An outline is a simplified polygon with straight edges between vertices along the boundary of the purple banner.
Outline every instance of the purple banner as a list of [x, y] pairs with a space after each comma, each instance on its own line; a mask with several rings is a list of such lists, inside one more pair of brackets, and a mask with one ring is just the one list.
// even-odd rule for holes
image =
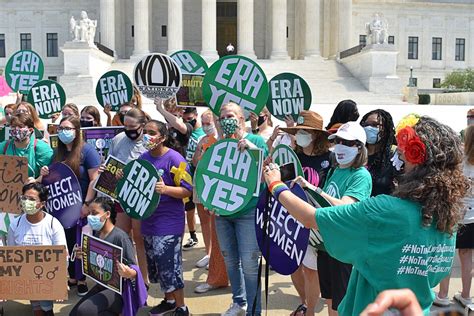
[[119, 127], [97, 127], [85, 128], [81, 129], [83, 136], [84, 141], [88, 143], [94, 147], [98, 152], [101, 156], [103, 162], [106, 158], [107, 157], [110, 146], [112, 140], [116, 135], [125, 129], [121, 126]]
[[[308, 245], [309, 233], [309, 229], [307, 229], [291, 215], [288, 212], [266, 189], [260, 196], [257, 206], [255, 223], [256, 227], [256, 235], [259, 247], [268, 264], [270, 264], [275, 271], [283, 275], [288, 275], [293, 273], [301, 264], [305, 255]], [[296, 196], [305, 201], [307, 200], [304, 190], [299, 185], [295, 185], [291, 190]], [[264, 227], [266, 219], [266, 234], [264, 234]], [[269, 198], [267, 202], [267, 195]]]
[[54, 163], [49, 166], [49, 175], [43, 178], [42, 183], [49, 187], [49, 197], [46, 203], [46, 208], [49, 213], [58, 219], [65, 229], [73, 227], [77, 222], [81, 214], [81, 209], [83, 204], [80, 184], [74, 172], [66, 165], [62, 163]]

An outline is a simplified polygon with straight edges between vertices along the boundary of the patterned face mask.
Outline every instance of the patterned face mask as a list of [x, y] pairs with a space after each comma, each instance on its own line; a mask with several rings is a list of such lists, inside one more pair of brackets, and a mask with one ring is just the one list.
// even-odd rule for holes
[[10, 131], [10, 137], [14, 139], [14, 140], [18, 142], [22, 142], [26, 140], [26, 139], [30, 137], [31, 133], [28, 127], [21, 128], [17, 127], [15, 128], [11, 128]]
[[224, 118], [226, 119], [221, 119], [220, 122], [222, 129], [225, 135], [234, 135], [239, 126], [238, 125], [238, 120], [233, 118]]

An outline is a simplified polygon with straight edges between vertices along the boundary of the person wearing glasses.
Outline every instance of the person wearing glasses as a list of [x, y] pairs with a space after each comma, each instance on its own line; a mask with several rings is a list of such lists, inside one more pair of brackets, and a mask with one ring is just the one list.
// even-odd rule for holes
[[391, 161], [394, 151], [392, 146], [396, 144], [395, 135], [395, 129], [392, 117], [389, 113], [381, 109], [376, 109], [365, 114], [361, 120], [360, 124], [364, 128], [367, 138], [367, 143], [368, 157], [367, 168], [372, 177], [372, 191], [371, 196], [376, 196], [380, 194], [390, 194], [394, 189], [394, 178], [395, 176]]
[[[78, 116], [69, 116], [62, 119], [58, 128], [58, 147], [54, 158], [54, 162], [61, 162], [70, 167], [77, 177], [81, 186], [82, 198], [84, 202], [81, 214], [81, 218], [85, 219], [88, 214], [88, 209], [87, 204], [94, 199], [96, 192], [93, 188], [93, 184], [98, 176], [98, 172], [101, 162], [100, 156], [94, 147], [83, 140], [80, 130], [80, 121]], [[82, 273], [80, 260], [76, 260], [74, 263], [69, 265], [68, 270], [70, 279], [68, 283], [69, 287], [77, 286], [77, 294], [81, 296], [85, 295], [89, 290], [85, 281], [85, 277]], [[80, 244], [80, 239], [82, 228], [85, 224], [85, 220], [79, 220], [76, 225], [65, 230], [68, 247], [68, 251], [71, 253], [75, 244]], [[48, 166], [41, 167], [41, 176], [45, 176], [49, 174], [49, 170]]]
[[[23, 186], [20, 198], [20, 206], [22, 214], [13, 220], [8, 230], [7, 246], [24, 246], [49, 245], [64, 245], [66, 248], [66, 239], [64, 229], [58, 220], [45, 211], [45, 205], [48, 198], [49, 189], [40, 183], [32, 182]], [[31, 301], [35, 316], [49, 316], [54, 315], [53, 310], [53, 300], [46, 301]]]

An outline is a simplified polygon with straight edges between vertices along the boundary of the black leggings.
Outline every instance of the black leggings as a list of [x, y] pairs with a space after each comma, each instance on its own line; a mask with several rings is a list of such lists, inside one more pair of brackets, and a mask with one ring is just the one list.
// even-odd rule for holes
[[115, 292], [100, 285], [95, 285], [85, 296], [81, 298], [79, 302], [74, 306], [69, 315], [72, 316], [89, 316], [93, 315], [110, 316], [118, 316], [122, 312], [123, 302], [121, 295]]

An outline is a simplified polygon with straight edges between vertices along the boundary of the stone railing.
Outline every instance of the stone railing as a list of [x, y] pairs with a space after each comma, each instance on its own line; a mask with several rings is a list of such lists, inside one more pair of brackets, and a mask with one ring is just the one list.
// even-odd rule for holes
[[360, 45], [355, 46], [351, 48], [340, 52], [339, 54], [339, 58], [342, 59], [356, 54], [362, 51], [362, 50], [365, 46], [364, 44], [360, 44]]
[[108, 55], [112, 57], [114, 57], [114, 51], [111, 49], [98, 42], [93, 43], [96, 45], [99, 50]]

